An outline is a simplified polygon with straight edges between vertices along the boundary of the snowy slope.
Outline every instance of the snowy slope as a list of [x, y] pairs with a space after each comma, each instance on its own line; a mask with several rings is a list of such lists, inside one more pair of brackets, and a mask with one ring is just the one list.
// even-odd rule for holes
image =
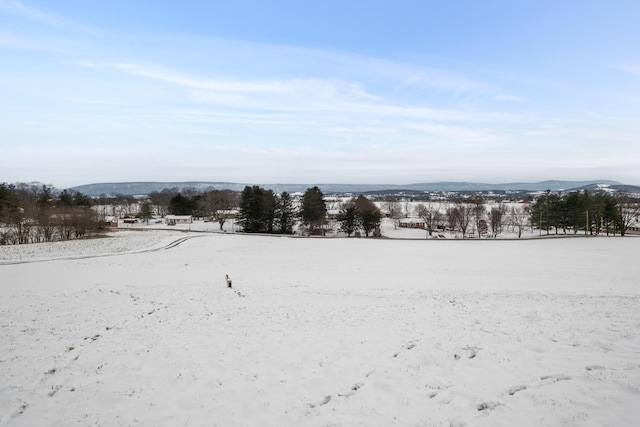
[[[145, 232], [110, 239], [129, 239], [129, 249], [159, 248], [185, 237], [192, 237], [169, 249], [125, 254], [125, 245], [104, 238], [88, 256], [120, 251], [120, 255], [0, 265], [0, 426], [120, 425], [239, 426], [604, 426], [636, 426], [640, 415], [640, 286], [636, 266], [640, 238], [615, 238], [509, 241], [314, 239], [197, 233]], [[30, 254], [34, 259], [70, 255], [52, 244]], [[223, 279], [227, 272], [234, 280], [234, 289], [227, 289]], [[4, 261], [20, 258], [8, 253], [13, 247], [2, 251]]]

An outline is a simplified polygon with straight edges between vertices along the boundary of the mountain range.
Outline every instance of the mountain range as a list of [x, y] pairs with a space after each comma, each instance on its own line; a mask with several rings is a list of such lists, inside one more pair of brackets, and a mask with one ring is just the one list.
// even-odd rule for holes
[[[523, 191], [532, 192], [549, 190], [553, 191], [607, 188], [619, 191], [625, 191], [640, 193], [640, 187], [626, 185], [619, 182], [607, 180], [593, 181], [567, 181], [550, 180], [532, 183], [510, 183], [496, 184], [465, 182], [447, 182], [419, 183], [403, 185], [371, 184], [259, 184], [262, 188], [279, 193], [285, 191], [291, 193], [301, 193], [314, 186], [319, 187], [324, 194], [345, 193], [360, 194], [374, 192], [458, 192], [503, 191]], [[141, 196], [167, 189], [175, 189], [194, 188], [200, 191], [213, 188], [218, 190], [227, 189], [235, 191], [242, 191], [245, 186], [254, 184], [219, 182], [187, 181], [189, 182], [137, 182], [95, 183], [73, 187], [69, 190], [78, 191], [89, 196], [112, 195], [116, 194]]]

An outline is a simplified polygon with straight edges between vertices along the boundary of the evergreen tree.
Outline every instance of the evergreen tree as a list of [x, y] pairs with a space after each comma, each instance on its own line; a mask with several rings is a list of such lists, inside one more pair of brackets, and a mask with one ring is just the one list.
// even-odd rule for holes
[[14, 207], [14, 189], [12, 185], [5, 183], [0, 183], [0, 224], [7, 222], [8, 217], [10, 212]]
[[536, 201], [532, 209], [532, 222], [537, 225], [540, 230], [546, 230], [546, 233], [549, 234], [549, 230], [552, 225], [553, 212], [551, 212], [552, 206], [552, 199], [550, 190], [546, 190], [544, 194], [540, 195]]
[[308, 188], [302, 198], [300, 216], [303, 224], [309, 227], [311, 235], [322, 229], [322, 227], [326, 222], [326, 216], [327, 210], [322, 191], [316, 186], [312, 188]]
[[69, 207], [80, 206], [89, 207], [93, 205], [92, 199], [88, 196], [78, 191], [63, 190], [63, 192], [59, 195], [58, 200], [58, 206], [64, 206]]
[[345, 232], [349, 237], [356, 231], [360, 228], [361, 224], [360, 218], [357, 211], [355, 204], [355, 200], [353, 199], [342, 204], [340, 211], [337, 218], [340, 225], [340, 231]]
[[284, 192], [276, 199], [276, 210], [275, 214], [276, 218], [276, 227], [281, 234], [292, 234], [296, 219], [296, 211], [293, 202], [293, 200], [288, 192]]
[[171, 198], [168, 209], [169, 213], [175, 215], [192, 215], [197, 212], [198, 204], [198, 200], [194, 198], [188, 198], [179, 193]]
[[246, 186], [241, 193], [239, 207], [238, 222], [241, 223], [245, 232], [260, 232], [260, 226], [262, 207], [261, 187], [255, 186]]
[[262, 196], [263, 200], [262, 205], [262, 212], [261, 219], [262, 231], [269, 233], [273, 233], [274, 229], [274, 225], [276, 217], [276, 209], [277, 205], [276, 200], [276, 196], [272, 190], [263, 190]]
[[380, 226], [382, 215], [379, 209], [372, 201], [361, 195], [355, 201], [355, 206], [357, 214], [360, 220], [360, 224], [367, 237], [371, 234], [370, 233]]
[[150, 219], [152, 218], [153, 214], [150, 202], [146, 201], [142, 203], [140, 210], [140, 219], [144, 221], [148, 224]]
[[564, 210], [566, 213], [566, 226], [574, 230], [574, 235], [575, 234], [585, 226], [585, 201], [579, 192], [570, 192], [564, 199]]
[[617, 205], [617, 201], [611, 194], [606, 194], [605, 196], [603, 212], [603, 225], [605, 228], [607, 236], [611, 233], [615, 234], [617, 230], [621, 230], [621, 219]]
[[266, 190], [258, 186], [246, 186], [241, 194], [238, 217], [241, 224], [243, 225], [244, 231], [252, 233], [261, 232], [272, 232], [275, 218], [276, 203], [274, 194], [272, 190]]

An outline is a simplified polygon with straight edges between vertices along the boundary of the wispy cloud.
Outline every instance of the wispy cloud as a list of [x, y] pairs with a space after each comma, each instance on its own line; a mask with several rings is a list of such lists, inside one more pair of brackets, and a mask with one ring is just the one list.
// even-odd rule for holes
[[295, 80], [287, 81], [227, 81], [207, 79], [200, 79], [163, 68], [129, 63], [100, 63], [88, 61], [81, 61], [79, 64], [86, 67], [95, 68], [104, 68], [117, 70], [130, 74], [167, 82], [186, 87], [197, 89], [203, 89], [224, 92], [280, 92], [294, 89], [298, 84]]
[[528, 99], [512, 95], [504, 94], [499, 94], [494, 98], [499, 101], [514, 102], [526, 102], [527, 100]]
[[[500, 113], [463, 111], [459, 109], [433, 108], [396, 102], [370, 93], [359, 82], [347, 82], [336, 79], [307, 78], [260, 80], [231, 80], [208, 78], [198, 78], [186, 73], [158, 66], [133, 63], [103, 63], [88, 61], [81, 61], [77, 63], [84, 67], [115, 70], [128, 74], [165, 82], [199, 91], [193, 92], [201, 102], [218, 102], [223, 101], [245, 103], [235, 107], [243, 106], [250, 109], [261, 108], [272, 108], [276, 110], [301, 109], [312, 107], [316, 109], [328, 109], [342, 113], [347, 112], [376, 116], [404, 117], [408, 119], [446, 121], [485, 121], [499, 118], [503, 120], [508, 117]], [[247, 98], [240, 95], [263, 96], [258, 98]], [[221, 99], [219, 93], [228, 94]]]
[[49, 12], [27, 5], [24, 3], [17, 0], [0, 0], [0, 12], [17, 16], [23, 19], [62, 29], [66, 29], [74, 25], [70, 22], [53, 13]]
[[[105, 33], [96, 29], [74, 21], [65, 18], [53, 12], [40, 8], [36, 8], [18, 0], [0, 0], [0, 15], [3, 14], [15, 18], [15, 30], [19, 33], [29, 34], [30, 40], [29, 45], [47, 46], [52, 44], [49, 39], [56, 33], [61, 34], [67, 33], [75, 38], [87, 36], [92, 37], [98, 36], [104, 37]], [[68, 43], [77, 44], [79, 40], [69, 40]], [[34, 28], [38, 29], [34, 32], [28, 32]]]
[[405, 77], [397, 87], [404, 88], [433, 89], [438, 90], [449, 91], [457, 94], [464, 93], [481, 93], [490, 91], [490, 85], [483, 82], [466, 77], [454, 71], [435, 69], [427, 67], [410, 67], [412, 70], [405, 66], [402, 71]]

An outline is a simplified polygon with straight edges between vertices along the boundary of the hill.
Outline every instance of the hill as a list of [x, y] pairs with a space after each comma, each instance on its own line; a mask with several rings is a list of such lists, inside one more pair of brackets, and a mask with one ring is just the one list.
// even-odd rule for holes
[[[417, 191], [421, 192], [436, 191], [452, 192], [487, 191], [543, 191], [547, 190], [556, 191], [583, 188], [600, 188], [605, 187], [619, 190], [640, 192], [640, 187], [630, 186], [614, 181], [605, 180], [583, 181], [567, 181], [550, 180], [534, 183], [506, 183], [500, 184], [461, 182], [449, 182], [419, 183], [403, 185], [373, 184], [258, 184], [263, 188], [279, 193], [286, 191], [290, 193], [303, 192], [308, 188], [317, 185], [325, 194], [342, 193], [349, 193], [360, 194], [375, 191]], [[199, 190], [204, 190], [210, 188], [242, 191], [246, 185], [256, 185], [243, 183], [190, 181], [185, 182], [130, 182], [108, 183], [95, 183], [73, 187], [69, 189], [93, 196], [116, 194], [131, 195], [147, 195], [152, 192], [175, 188], [181, 190], [185, 188], [195, 188]]]

